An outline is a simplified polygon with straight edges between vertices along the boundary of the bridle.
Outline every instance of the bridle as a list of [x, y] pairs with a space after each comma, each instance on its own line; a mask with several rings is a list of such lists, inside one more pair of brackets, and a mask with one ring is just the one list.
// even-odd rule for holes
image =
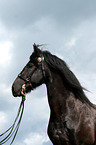
[[[22, 85], [21, 95], [24, 95], [25, 93], [26, 88], [26, 84], [30, 84], [31, 89], [33, 90], [33, 86], [31, 82], [31, 78], [35, 72], [38, 68], [35, 66], [35, 68], [31, 73], [28, 78], [26, 78], [23, 76], [21, 75], [23, 74], [19, 74], [18, 77], [24, 81], [26, 82]], [[45, 80], [45, 75], [44, 62], [44, 58], [43, 53], [41, 57], [38, 58], [41, 58], [41, 62], [42, 68], [41, 67], [42, 71], [44, 82]], [[39, 61], [39, 63], [40, 63], [40, 62]]]
[[[22, 74], [19, 74], [18, 77], [26, 82], [22, 85], [21, 90], [22, 98], [18, 111], [17, 115], [14, 122], [12, 126], [7, 129], [4, 133], [0, 134], [0, 137], [4, 135], [4, 139], [3, 138], [0, 142], [0, 145], [5, 144], [13, 135], [13, 138], [10, 144], [11, 145], [12, 145], [12, 144], [14, 141], [18, 131], [20, 125], [24, 110], [25, 95], [26, 91], [26, 85], [28, 82], [31, 86], [33, 90], [32, 82], [31, 84], [31, 78], [33, 74], [34, 74], [37, 69], [36, 65], [35, 68], [29, 76], [28, 78], [23, 77]], [[41, 63], [42, 67], [42, 72], [44, 80], [45, 82], [45, 76], [44, 61], [44, 57], [42, 53], [41, 61], [38, 62]], [[8, 135], [5, 136], [6, 133]]]
[[[21, 95], [24, 95], [25, 94], [26, 84], [30, 84], [31, 89], [33, 90], [33, 86], [30, 80], [31, 80], [32, 75], [34, 74], [37, 69], [37, 67], [35, 67], [35, 68], [29, 76], [30, 77], [26, 78], [23, 76], [21, 75], [23, 74], [19, 74], [18, 77], [24, 81], [26, 82], [22, 85], [21, 90]], [[22, 90], [22, 88], [23, 88], [23, 89]]]

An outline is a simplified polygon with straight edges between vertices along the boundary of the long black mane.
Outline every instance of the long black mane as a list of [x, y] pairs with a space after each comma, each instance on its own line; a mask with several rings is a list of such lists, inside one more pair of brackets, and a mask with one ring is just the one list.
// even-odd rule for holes
[[61, 76], [64, 83], [65, 86], [66, 84], [66, 88], [71, 92], [73, 92], [76, 97], [77, 98], [83, 102], [84, 102], [89, 105], [93, 107], [95, 107], [88, 99], [85, 94], [84, 92], [84, 88], [83, 88], [78, 80], [71, 70], [69, 68], [65, 62], [56, 56], [51, 54], [51, 53], [47, 51], [43, 51], [43, 54], [46, 62], [49, 66], [50, 67], [58, 72], [59, 75], [60, 73], [60, 77]]

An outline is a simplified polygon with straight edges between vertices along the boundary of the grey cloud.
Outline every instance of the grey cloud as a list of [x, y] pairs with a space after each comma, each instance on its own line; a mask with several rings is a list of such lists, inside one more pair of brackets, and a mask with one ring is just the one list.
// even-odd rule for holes
[[53, 144], [49, 141], [44, 143], [42, 144], [44, 145], [51, 145]]
[[70, 1], [72, 0], [65, 1], [67, 0], [61, 1], [63, 0], [58, 1], [58, 0], [49, 1], [39, 0], [41, 1], [35, 0], [28, 0], [27, 2], [22, 0], [20, 1], [15, 1], [9, 0], [7, 3], [7, 0], [0, 2], [0, 14], [1, 20], [7, 25], [5, 26], [10, 28], [10, 29], [14, 28], [15, 29], [21, 29], [33, 23], [39, 19], [40, 19], [43, 17], [50, 17], [55, 20], [55, 21], [58, 25], [58, 27], [61, 25], [65, 25], [67, 28], [67, 26], [72, 27], [76, 26], [76, 24], [82, 22], [80, 21], [85, 20], [91, 17], [95, 16], [96, 12], [95, 5], [96, 5], [96, 1], [94, 0], [92, 2], [88, 0], [83, 1], [83, 0], [80, 1], [76, 0]]

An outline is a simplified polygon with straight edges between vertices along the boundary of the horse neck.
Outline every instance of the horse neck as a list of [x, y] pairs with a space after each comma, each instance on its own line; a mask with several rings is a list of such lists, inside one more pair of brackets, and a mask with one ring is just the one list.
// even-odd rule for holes
[[67, 103], [66, 102], [67, 97], [71, 94], [70, 93], [66, 88], [64, 85], [64, 83], [60, 75], [61, 74], [56, 73], [58, 72], [53, 71], [51, 72], [52, 78], [52, 79], [51, 83], [49, 78], [46, 82], [46, 83], [48, 98], [49, 104], [50, 106], [51, 101], [55, 100], [54, 101], [55, 103], [56, 99], [57, 98], [62, 100], [63, 98], [63, 103]]
[[[86, 106], [86, 103], [83, 102], [79, 99], [77, 99], [74, 93], [68, 89], [68, 85], [67, 87], [65, 83], [64, 85], [64, 81], [62, 79], [61, 75], [54, 71], [52, 71], [51, 70], [52, 80], [51, 82], [49, 78], [46, 82], [46, 83], [48, 98], [50, 108], [53, 109], [55, 107], [57, 107], [59, 111], [61, 105], [62, 106], [64, 107], [62, 107], [64, 111], [65, 110], [64, 112], [66, 112], [66, 109], [69, 105], [70, 107], [71, 109], [74, 104], [74, 101], [77, 105], [78, 106], [79, 104], [79, 107], [83, 105], [84, 103]], [[89, 101], [89, 105], [87, 104], [87, 107], [91, 108], [90, 107], [90, 106], [95, 109], [96, 109], [96, 106], [94, 105], [90, 102]]]

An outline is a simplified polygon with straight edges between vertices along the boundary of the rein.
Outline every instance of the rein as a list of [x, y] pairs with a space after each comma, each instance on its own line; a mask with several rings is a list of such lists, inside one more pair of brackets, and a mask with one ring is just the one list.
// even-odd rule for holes
[[[10, 144], [11, 145], [13, 144], [11, 143], [13, 143], [15, 139], [20, 125], [22, 118], [24, 110], [25, 94], [24, 96], [23, 94], [22, 98], [18, 111], [17, 115], [14, 122], [12, 126], [5, 131], [5, 132], [0, 135], [0, 137], [1, 137], [7, 133], [6, 137], [0, 141], [0, 145], [4, 144], [5, 143], [13, 136], [13, 138]], [[22, 86], [22, 90], [23, 92], [23, 88]]]
[[[19, 129], [23, 114], [24, 110], [25, 95], [26, 91], [26, 85], [27, 83], [31, 84], [31, 88], [33, 89], [33, 87], [30, 81], [31, 76], [32, 76], [37, 69], [37, 67], [35, 67], [35, 68], [29, 76], [28, 78], [23, 77], [22, 74], [19, 74], [18, 77], [26, 82], [22, 85], [21, 92], [22, 98], [18, 111], [17, 115], [14, 122], [12, 126], [5, 131], [5, 132], [0, 135], [0, 137], [7, 135], [6, 136], [5, 138], [0, 141], [0, 145], [4, 144], [5, 143], [13, 136], [13, 138], [10, 144], [11, 145], [12, 145], [12, 144], [14, 141], [16, 137], [18, 130]], [[42, 68], [42, 72], [44, 80], [45, 80], [45, 76], [44, 61], [44, 57], [42, 54], [42, 57], [40, 58], [42, 58], [40, 62], [41, 62]]]

